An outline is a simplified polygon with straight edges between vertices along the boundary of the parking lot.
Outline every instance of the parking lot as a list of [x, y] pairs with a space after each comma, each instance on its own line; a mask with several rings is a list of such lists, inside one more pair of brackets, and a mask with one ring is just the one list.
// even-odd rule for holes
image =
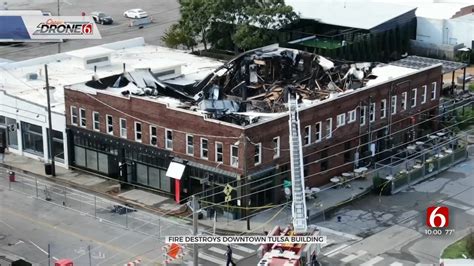
[[[101, 40], [70, 40], [60, 44], [60, 49], [58, 43], [26, 43], [15, 45], [0, 45], [0, 58], [10, 59], [15, 61], [28, 59], [32, 58], [56, 53], [60, 50], [62, 52], [128, 39], [138, 37], [144, 37], [146, 42], [150, 44], [162, 44], [161, 37], [168, 27], [172, 24], [177, 22], [179, 18], [179, 6], [177, 0], [162, 0], [158, 1], [148, 0], [128, 1], [130, 0], [105, 0], [101, 1], [89, 0], [60, 0], [60, 15], [67, 16], [80, 16], [82, 12], [89, 14], [94, 11], [102, 11], [113, 17], [114, 21], [113, 25], [97, 25], [102, 36]], [[26, 10], [39, 9], [45, 11], [50, 11], [53, 15], [57, 15], [57, 0], [10, 0], [8, 6], [9, 10], [18, 9], [28, 9]], [[146, 11], [152, 17], [153, 22], [140, 29], [137, 27], [129, 27], [129, 19], [123, 17], [123, 11], [134, 8], [140, 8]]]

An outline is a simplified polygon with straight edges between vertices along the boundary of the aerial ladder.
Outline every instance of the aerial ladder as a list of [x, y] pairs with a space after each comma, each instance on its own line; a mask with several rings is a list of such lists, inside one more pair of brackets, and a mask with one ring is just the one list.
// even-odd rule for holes
[[299, 115], [298, 110], [298, 101], [296, 97], [293, 93], [289, 93], [288, 99], [289, 111], [289, 136], [291, 169], [292, 189], [292, 211], [293, 225], [295, 233], [306, 233], [307, 229], [307, 214], [305, 193], [304, 170], [303, 163], [302, 144]]

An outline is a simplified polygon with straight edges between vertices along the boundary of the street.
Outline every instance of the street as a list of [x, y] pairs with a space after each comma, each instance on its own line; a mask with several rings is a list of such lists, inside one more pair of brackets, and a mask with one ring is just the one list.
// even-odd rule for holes
[[[68, 189], [65, 202], [59, 191], [64, 188], [46, 181], [38, 180], [40, 188], [48, 187], [47, 193], [43, 188], [38, 194], [38, 198], [35, 197], [35, 181], [17, 174], [17, 181], [8, 184], [6, 170], [1, 168], [0, 183], [0, 248], [23, 257], [41, 265], [47, 265], [47, 255], [48, 243], [51, 248], [52, 261], [62, 258], [71, 258], [78, 265], [89, 265], [89, 260], [95, 265], [123, 264], [139, 257], [148, 264], [164, 261], [161, 248], [165, 243], [159, 236], [189, 234], [190, 230], [186, 224], [179, 224], [172, 220], [140, 211], [125, 214], [111, 213], [111, 207], [118, 203], [75, 190]], [[94, 202], [93, 198], [97, 198], [95, 209]], [[88, 249], [90, 245], [91, 250], [90, 257]], [[48, 196], [49, 201], [45, 200]]]
[[[114, 20], [113, 25], [98, 25], [102, 38], [98, 40], [70, 40], [60, 44], [60, 48], [61, 52], [65, 52], [97, 45], [139, 37], [144, 37], [146, 43], [162, 45], [161, 37], [171, 24], [178, 22], [179, 16], [179, 5], [177, 1], [173, 0], [160, 0], [159, 2], [151, 0], [146, 0], [140, 1], [139, 6], [134, 2], [123, 0], [88, 1], [70, 0], [60, 0], [60, 14], [63, 16], [80, 16], [82, 11], [88, 13], [95, 11], [102, 11], [112, 16]], [[24, 60], [45, 55], [54, 54], [58, 52], [58, 43], [24, 43], [15, 45], [0, 45], [0, 58], [8, 59], [16, 61]], [[53, 15], [57, 15], [57, 0], [16, 0], [14, 1], [9, 1], [9, 9], [23, 9], [28, 10], [37, 9], [45, 11], [50, 11]], [[134, 27], [129, 27], [129, 22], [127, 18], [123, 17], [123, 11], [133, 8], [141, 8], [147, 12], [153, 19], [153, 23], [145, 26], [141, 29]]]

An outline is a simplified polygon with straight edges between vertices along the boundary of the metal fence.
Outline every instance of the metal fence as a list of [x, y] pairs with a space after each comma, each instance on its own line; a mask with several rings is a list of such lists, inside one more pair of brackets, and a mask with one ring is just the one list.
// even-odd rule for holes
[[392, 162], [386, 165], [380, 164], [376, 164], [377, 172], [373, 179], [374, 188], [382, 193], [387, 195], [396, 193], [411, 185], [415, 184], [423, 180], [439, 173], [466, 159], [468, 155], [467, 149], [467, 145], [463, 144], [457, 144], [452, 147], [452, 153], [445, 153], [441, 154], [440, 151], [447, 143], [443, 143], [428, 150], [424, 150], [416, 153], [405, 159], [399, 158], [391, 158]]
[[45, 181], [36, 177], [23, 174], [15, 173], [14, 178], [10, 176], [9, 170], [3, 169], [3, 178], [0, 178], [0, 186], [47, 202], [59, 208], [63, 208], [71, 210], [98, 220], [100, 222], [121, 227], [151, 236], [162, 237], [169, 234], [170, 229], [175, 234], [189, 234], [192, 229], [182, 223], [180, 224], [156, 215], [121, 204], [105, 198], [90, 194], [54, 183]]

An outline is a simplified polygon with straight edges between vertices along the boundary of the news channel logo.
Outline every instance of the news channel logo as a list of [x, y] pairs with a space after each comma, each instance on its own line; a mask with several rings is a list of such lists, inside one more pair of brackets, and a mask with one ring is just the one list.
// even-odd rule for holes
[[431, 206], [426, 209], [426, 219], [425, 223], [428, 228], [425, 229], [425, 235], [431, 236], [435, 236], [452, 235], [455, 231], [455, 229], [449, 229], [450, 221], [450, 212], [448, 207], [444, 206]]

